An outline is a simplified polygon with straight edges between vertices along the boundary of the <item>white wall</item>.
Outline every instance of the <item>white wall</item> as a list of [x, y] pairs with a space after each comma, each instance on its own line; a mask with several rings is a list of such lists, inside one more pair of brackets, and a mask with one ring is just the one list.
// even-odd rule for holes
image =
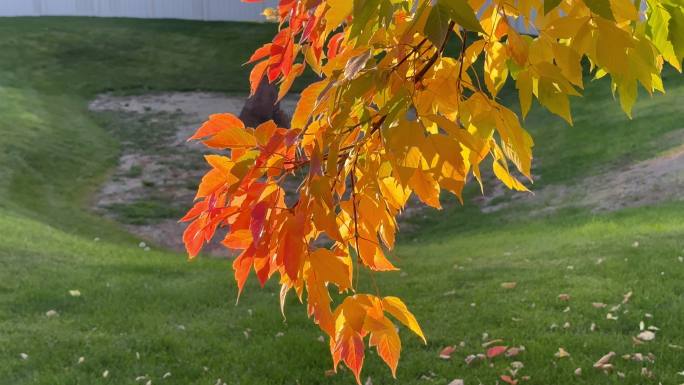
[[170, 18], [204, 20], [257, 21], [263, 21], [264, 19], [261, 13], [266, 6], [275, 7], [278, 0], [266, 0], [262, 3], [244, 3], [239, 0], [0, 0], [0, 16], [90, 16], [113, 17], [154, 18]]

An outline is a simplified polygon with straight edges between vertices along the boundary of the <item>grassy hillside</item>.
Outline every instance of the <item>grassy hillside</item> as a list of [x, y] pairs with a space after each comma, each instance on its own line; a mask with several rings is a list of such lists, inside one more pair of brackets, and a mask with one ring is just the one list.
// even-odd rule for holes
[[[205, 259], [189, 264], [182, 255], [160, 251], [143, 252], [136, 239], [86, 210], [89, 196], [117, 160], [118, 144], [87, 110], [87, 102], [100, 92], [137, 93], [158, 90], [215, 90], [241, 93], [246, 87], [246, 69], [239, 66], [251, 51], [274, 31], [271, 25], [73, 18], [0, 19], [0, 321], [0, 382], [10, 384], [130, 384], [144, 374], [156, 384], [215, 384], [219, 378], [229, 384], [345, 384], [353, 382], [348, 370], [328, 379], [323, 373], [331, 366], [326, 344], [318, 342], [319, 332], [305, 317], [303, 306], [290, 299], [285, 323], [278, 311], [277, 286], [270, 284], [263, 290], [252, 282], [236, 308], [229, 261]], [[404, 350], [396, 384], [446, 384], [454, 378], [466, 378], [466, 384], [493, 384], [513, 359], [525, 363], [520, 375], [531, 375], [530, 384], [583, 383], [672, 384], [681, 382], [683, 351], [671, 346], [684, 346], [684, 264], [677, 259], [684, 254], [684, 203], [672, 203], [598, 216], [570, 209], [548, 218], [517, 220], [495, 214], [482, 215], [472, 206], [453, 208], [419, 221], [420, 230], [404, 237], [395, 257], [404, 272], [378, 277], [383, 294], [402, 296], [422, 322], [430, 343], [424, 346], [403, 330]], [[586, 97], [575, 102], [576, 125], [571, 128], [537, 109], [527, 120], [536, 137], [542, 183], [571, 183], [624, 162], [646, 158], [671, 145], [662, 136], [683, 127], [684, 81], [679, 74], [667, 71], [668, 94], [640, 101], [631, 122], [620, 113], [604, 82], [590, 83]], [[507, 345], [524, 345], [527, 350], [516, 357], [468, 367], [463, 360], [468, 354], [480, 353], [483, 332]], [[626, 378], [593, 370], [590, 365], [608, 351], [624, 354], [652, 352], [656, 363], [639, 363], [618, 358], [613, 361]], [[376, 384], [393, 383], [388, 370], [370, 353], [364, 373]], [[632, 346], [641, 320], [660, 328], [655, 342]], [[465, 342], [448, 362], [436, 357], [442, 347]], [[608, 320], [605, 314], [631, 290], [634, 297], [612, 313], [618, 320]], [[568, 359], [553, 358], [560, 346], [572, 354]], [[516, 281], [519, 287], [506, 291], [499, 286], [503, 281]], [[642, 366], [654, 372], [653, 380], [641, 376]], [[561, 292], [572, 295], [568, 303], [556, 298]], [[591, 302], [606, 302], [607, 309], [592, 308]], [[585, 370], [581, 378], [572, 374], [578, 366]], [[80, 298], [68, 295], [74, 288], [82, 292]], [[58, 317], [46, 317], [48, 310], [57, 310]]]

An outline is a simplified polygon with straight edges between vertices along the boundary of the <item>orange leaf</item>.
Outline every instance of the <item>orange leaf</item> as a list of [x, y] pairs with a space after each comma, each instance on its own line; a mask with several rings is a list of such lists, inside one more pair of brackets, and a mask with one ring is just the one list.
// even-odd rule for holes
[[[401, 347], [401, 342], [395, 326], [388, 319], [383, 317], [381, 320], [375, 320], [374, 324], [377, 326], [373, 328], [368, 327], [364, 327], [372, 331], [369, 341], [369, 346], [376, 347], [378, 354], [391, 369], [393, 377], [396, 378], [396, 371], [400, 357]], [[371, 317], [367, 317], [367, 321], [372, 318]]]
[[221, 131], [236, 128], [243, 128], [245, 127], [242, 121], [234, 115], [229, 113], [224, 113], [222, 114], [217, 114], [211, 115], [208, 121], [203, 124], [189, 140], [203, 139], [214, 135]]
[[423, 202], [437, 209], [441, 209], [439, 197], [440, 190], [439, 185], [429, 173], [417, 168], [409, 180], [409, 185]]
[[361, 385], [360, 374], [364, 359], [364, 344], [360, 334], [348, 327], [343, 330], [343, 331], [338, 339], [335, 350], [348, 368], [354, 373], [357, 383]]
[[268, 60], [264, 60], [255, 65], [250, 73], [249, 79], [250, 83], [250, 96], [254, 95], [258, 88], [262, 80], [267, 68], [269, 64]]

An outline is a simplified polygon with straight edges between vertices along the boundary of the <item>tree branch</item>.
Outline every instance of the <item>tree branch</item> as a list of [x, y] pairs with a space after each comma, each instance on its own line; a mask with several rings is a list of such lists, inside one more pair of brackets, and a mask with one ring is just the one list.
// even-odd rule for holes
[[433, 55], [428, 62], [414, 78], [414, 83], [419, 83], [429, 70], [435, 63], [444, 51], [445, 49], [452, 31], [455, 25], [455, 21], [450, 21], [445, 37], [437, 51]]

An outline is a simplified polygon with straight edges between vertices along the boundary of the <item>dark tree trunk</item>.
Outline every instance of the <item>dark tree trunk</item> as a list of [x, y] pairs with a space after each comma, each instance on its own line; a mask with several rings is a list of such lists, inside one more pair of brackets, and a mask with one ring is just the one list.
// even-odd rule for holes
[[290, 117], [280, 108], [280, 104], [277, 100], [278, 98], [278, 88], [264, 77], [258, 87], [254, 95], [248, 98], [240, 114], [240, 119], [249, 127], [255, 127], [267, 121], [272, 120], [280, 127], [290, 128]]

